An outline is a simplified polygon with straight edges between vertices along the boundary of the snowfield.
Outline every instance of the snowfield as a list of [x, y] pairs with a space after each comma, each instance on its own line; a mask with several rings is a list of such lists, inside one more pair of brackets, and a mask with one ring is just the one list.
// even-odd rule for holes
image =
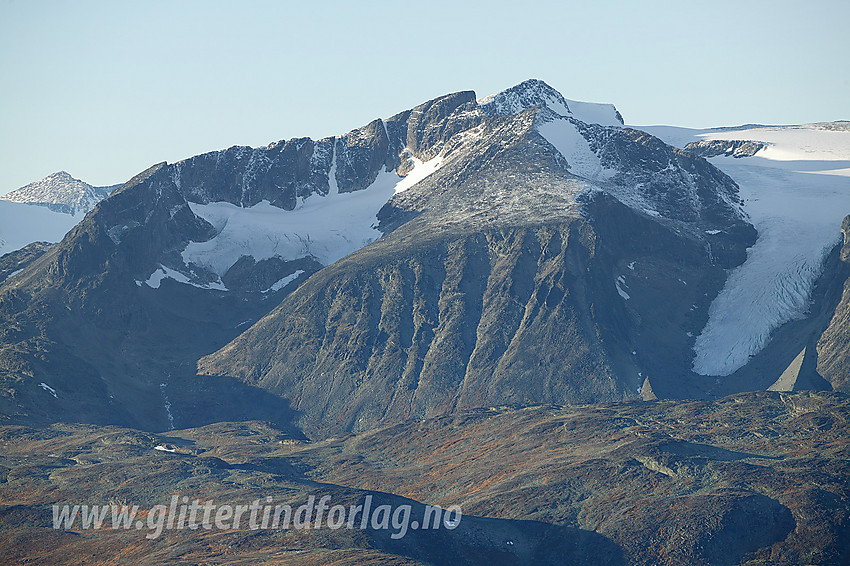
[[[181, 255], [187, 266], [193, 263], [206, 268], [220, 277], [243, 256], [251, 256], [257, 261], [274, 257], [290, 260], [309, 256], [324, 265], [329, 265], [379, 238], [377, 213], [394, 194], [406, 190], [438, 169], [444, 159], [439, 156], [425, 162], [412, 158], [415, 167], [403, 178], [395, 172], [381, 171], [373, 183], [364, 190], [339, 194], [334, 178], [335, 166], [331, 166], [331, 188], [327, 196], [315, 194], [299, 202], [295, 209], [289, 211], [273, 206], [267, 200], [245, 208], [226, 202], [203, 204], [189, 203], [191, 210], [214, 226], [217, 232], [216, 236], [206, 242], [190, 242]], [[178, 272], [160, 266], [145, 283], [156, 288], [166, 276], [179, 282], [191, 284], [189, 278]]]
[[618, 172], [603, 167], [599, 158], [591, 149], [587, 139], [581, 134], [576, 126], [567, 119], [556, 118], [548, 122], [536, 124], [535, 129], [567, 160], [569, 171], [576, 175], [592, 181], [603, 182], [614, 176]]
[[622, 118], [614, 105], [605, 103], [593, 103], [565, 99], [573, 117], [587, 124], [597, 124], [606, 126], [623, 127]]
[[85, 212], [78, 212], [75, 216], [59, 212], [55, 212], [45, 207], [37, 205], [0, 200], [0, 255], [20, 249], [33, 242], [42, 241], [53, 243], [61, 241], [67, 233], [84, 218]]
[[822, 270], [824, 258], [841, 237], [839, 229], [843, 218], [850, 213], [850, 130], [833, 130], [817, 124], [801, 126], [765, 127], [701, 130], [659, 126], [640, 128], [679, 148], [697, 140], [753, 140], [768, 143], [767, 147], [750, 158], [714, 157], [709, 160], [734, 179], [740, 188], [745, 210], [759, 234], [758, 242], [749, 250], [746, 262], [730, 272], [726, 285], [710, 307], [708, 323], [695, 342], [694, 371], [702, 375], [723, 376], [732, 374], [765, 346], [772, 332], [782, 324], [806, 315], [813, 287]]

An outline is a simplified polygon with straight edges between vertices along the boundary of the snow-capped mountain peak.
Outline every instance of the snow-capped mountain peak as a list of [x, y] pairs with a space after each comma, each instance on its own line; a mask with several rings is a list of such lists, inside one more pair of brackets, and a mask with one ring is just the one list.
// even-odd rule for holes
[[13, 202], [44, 206], [56, 212], [72, 215], [88, 212], [101, 200], [107, 196], [116, 186], [96, 187], [73, 177], [65, 171], [59, 171], [44, 178], [1, 196], [0, 199]]
[[0, 196], [0, 255], [19, 249], [30, 243], [38, 241], [55, 243], [62, 239], [66, 233], [117, 186], [96, 187], [75, 178], [65, 171], [59, 171], [45, 178]]
[[571, 100], [565, 98], [555, 89], [540, 79], [528, 79], [520, 84], [495, 94], [490, 95], [478, 101], [480, 108], [489, 115], [512, 115], [534, 106], [544, 106], [559, 116], [564, 117], [571, 117], [586, 123], [620, 127], [624, 124], [622, 117], [615, 107], [610, 104], [590, 103]]

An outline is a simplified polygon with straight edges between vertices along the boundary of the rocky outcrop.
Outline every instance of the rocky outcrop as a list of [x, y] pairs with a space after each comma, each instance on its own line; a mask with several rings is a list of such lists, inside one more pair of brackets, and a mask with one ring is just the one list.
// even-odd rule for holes
[[759, 151], [765, 148], [766, 144], [762, 142], [749, 140], [701, 140], [697, 142], [691, 142], [685, 146], [684, 150], [692, 154], [706, 159], [722, 155], [737, 158], [752, 157]]
[[813, 390], [831, 390], [831, 386], [817, 372], [816, 366], [817, 362], [814, 348], [810, 345], [803, 349], [779, 377], [767, 390], [772, 391], [790, 391]]
[[0, 285], [12, 276], [22, 272], [27, 267], [46, 252], [49, 248], [51, 244], [44, 242], [36, 242], [17, 250], [0, 256]]

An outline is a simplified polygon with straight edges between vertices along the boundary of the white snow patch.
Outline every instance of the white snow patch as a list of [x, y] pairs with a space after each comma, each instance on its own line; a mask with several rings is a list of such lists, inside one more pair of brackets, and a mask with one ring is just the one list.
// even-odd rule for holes
[[549, 122], [537, 124], [536, 129], [544, 138], [556, 148], [567, 161], [570, 172], [576, 175], [592, 181], [606, 181], [616, 174], [615, 170], [607, 169], [603, 167], [598, 156], [591, 149], [587, 140], [573, 123], [565, 119], [557, 118]]
[[632, 270], [636, 269], [635, 268], [636, 261], [632, 261], [627, 264], [628, 269]]
[[[221, 276], [242, 256], [251, 256], [258, 261], [274, 257], [290, 260], [310, 256], [324, 265], [333, 263], [379, 238], [377, 213], [394, 194], [406, 190], [435, 171], [442, 162], [442, 156], [425, 162], [414, 159], [415, 166], [405, 178], [394, 172], [381, 171], [374, 182], [367, 189], [339, 194], [333, 174], [329, 196], [314, 194], [300, 202], [294, 210], [289, 211], [273, 206], [266, 200], [246, 209], [226, 202], [203, 204], [189, 203], [192, 211], [212, 224], [218, 234], [207, 242], [191, 242], [182, 253], [183, 262], [198, 264]], [[335, 173], [335, 160], [330, 170]]]
[[[144, 283], [150, 287], [155, 289], [159, 288], [163, 279], [168, 278], [175, 280], [176, 282], [190, 285], [204, 289], [213, 289], [215, 290], [228, 291], [221, 280], [204, 284], [200, 284], [193, 281], [186, 275], [178, 271], [159, 264], [159, 266]], [[141, 282], [136, 281], [137, 285], [141, 287]]]
[[154, 450], [171, 453], [176, 453], [176, 449], [170, 449], [163, 445], [158, 445], [154, 447]]
[[51, 387], [42, 381], [39, 385], [39, 387], [40, 387], [51, 394], [54, 398], [58, 398], [56, 391], [56, 390]]
[[25, 269], [21, 268], [23, 269], [18, 269], [9, 274], [8, 276], [3, 279], [0, 279], [0, 283], [1, 282], [8, 280], [12, 278], [23, 271]]
[[705, 233], [710, 235], [714, 235], [718, 234], [722, 232], [721, 230], [706, 230]]
[[409, 159], [414, 163], [413, 169], [395, 185], [394, 192], [399, 193], [405, 191], [434, 172], [440, 167], [443, 161], [443, 156], [437, 156], [424, 163], [412, 155]]
[[710, 307], [708, 323], [695, 342], [694, 370], [701, 375], [729, 375], [741, 367], [765, 346], [773, 331], [785, 322], [805, 316], [810, 303], [812, 289], [830, 249], [839, 242], [841, 221], [850, 209], [850, 132], [825, 130], [814, 126], [791, 126], [787, 127], [756, 127], [745, 129], [701, 130], [666, 127], [641, 128], [681, 148], [692, 140], [707, 139], [762, 141], [768, 145], [755, 156], [739, 159], [726, 156], [713, 157], [709, 160], [738, 183], [746, 212], [759, 233], [759, 239], [749, 251], [746, 262], [731, 272], [724, 288]]
[[602, 103], [593, 103], [577, 101], [567, 99], [566, 100], [572, 115], [577, 119], [588, 124], [597, 124], [605, 126], [623, 127], [623, 124], [614, 105]]
[[261, 292], [263, 293], [274, 292], [278, 291], [283, 288], [291, 282], [298, 278], [305, 271], [301, 270], [297, 270], [297, 271], [279, 280], [270, 287]]
[[339, 195], [338, 183], [336, 178], [337, 162], [337, 154], [336, 149], [337, 141], [335, 140], [332, 147], [332, 156], [331, 165], [329, 169], [328, 179], [329, 187], [328, 195]]
[[625, 300], [629, 300], [630, 296], [623, 288], [624, 286], [627, 287], [624, 276], [618, 276], [615, 281], [616, 290], [621, 297]]

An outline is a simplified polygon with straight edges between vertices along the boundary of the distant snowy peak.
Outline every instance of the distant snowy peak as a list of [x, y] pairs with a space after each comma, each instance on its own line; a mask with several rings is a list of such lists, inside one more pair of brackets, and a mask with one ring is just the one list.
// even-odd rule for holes
[[478, 101], [481, 110], [490, 115], [513, 115], [535, 106], [542, 106], [563, 117], [572, 117], [585, 123], [619, 127], [624, 125], [623, 118], [613, 105], [575, 101], [566, 99], [556, 90], [541, 80], [535, 79], [530, 79], [501, 92], [486, 97]]
[[567, 102], [559, 92], [544, 82], [537, 79], [529, 79], [515, 86], [484, 98], [479, 101], [479, 105], [484, 112], [490, 115], [514, 115], [534, 106], [544, 106], [561, 116], [568, 116], [572, 114]]
[[101, 200], [107, 196], [117, 186], [97, 187], [91, 185], [73, 177], [64, 170], [53, 174], [41, 180], [29, 184], [0, 197], [3, 200], [47, 207], [52, 211], [72, 215], [88, 212]]

